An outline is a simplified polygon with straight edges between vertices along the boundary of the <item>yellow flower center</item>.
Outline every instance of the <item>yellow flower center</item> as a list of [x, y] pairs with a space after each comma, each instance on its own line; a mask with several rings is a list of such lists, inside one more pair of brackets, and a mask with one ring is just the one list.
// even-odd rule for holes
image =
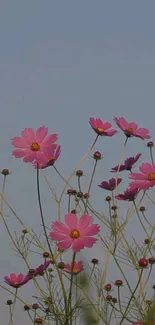
[[40, 146], [37, 142], [33, 142], [31, 146], [31, 150], [34, 151], [39, 151], [40, 150]]
[[54, 160], [55, 159], [51, 157], [49, 158], [48, 159], [49, 162]]
[[155, 180], [155, 173], [150, 173], [148, 176], [148, 180], [151, 181]]
[[103, 132], [104, 130], [104, 128], [100, 127], [99, 127], [96, 129], [100, 132]]
[[80, 237], [80, 233], [79, 230], [75, 229], [71, 231], [70, 236], [71, 238], [75, 239]]
[[79, 269], [74, 268], [72, 272], [75, 274], [77, 274], [79, 271]]
[[126, 130], [130, 133], [133, 133], [134, 129], [133, 128], [129, 128]]
[[112, 192], [115, 188], [115, 186], [111, 186], [110, 189]]
[[21, 283], [19, 282], [14, 282], [14, 285], [19, 285]]

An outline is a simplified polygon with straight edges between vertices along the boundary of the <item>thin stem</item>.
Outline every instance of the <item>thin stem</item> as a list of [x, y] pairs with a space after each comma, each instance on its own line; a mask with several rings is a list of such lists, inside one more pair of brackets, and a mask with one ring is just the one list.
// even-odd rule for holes
[[60, 196], [60, 202], [61, 200], [63, 195], [67, 187], [67, 186], [70, 182], [77, 169], [79, 169], [80, 165], [84, 162], [91, 152], [95, 145], [99, 136], [100, 135], [97, 135], [93, 143], [90, 148], [84, 156], [77, 165], [74, 169], [72, 173], [68, 179], [65, 186], [64, 187], [64, 188]]
[[85, 205], [85, 214], [87, 212], [87, 208], [89, 196], [91, 189], [94, 177], [97, 165], [98, 160], [95, 160], [95, 162], [92, 174], [89, 185], [88, 190], [87, 194], [88, 192], [88, 194]]
[[142, 227], [147, 237], [149, 237], [149, 236], [146, 229], [145, 230], [145, 226], [144, 226], [138, 211], [137, 206], [135, 202], [135, 200], [133, 200], [133, 202], [137, 216]]
[[151, 161], [154, 168], [154, 161], [152, 149], [150, 146], [150, 153]]
[[18, 288], [16, 288], [14, 299], [10, 314], [10, 321], [9, 325], [13, 325], [13, 315], [15, 308], [16, 301], [17, 297], [17, 294]]
[[140, 283], [143, 272], [143, 270], [142, 268], [140, 275], [136, 286], [133, 292], [132, 293], [132, 294], [129, 300], [126, 308], [121, 321], [119, 324], [120, 325], [121, 325], [126, 316], [127, 313], [131, 302], [134, 297], [135, 299], [135, 294], [137, 290]]
[[74, 274], [73, 273], [74, 266], [76, 254], [75, 252], [73, 255], [71, 269], [71, 275], [70, 284], [70, 288], [68, 298], [68, 315], [70, 312], [70, 325], [72, 325], [72, 309], [71, 311], [72, 305], [72, 294], [73, 278]]

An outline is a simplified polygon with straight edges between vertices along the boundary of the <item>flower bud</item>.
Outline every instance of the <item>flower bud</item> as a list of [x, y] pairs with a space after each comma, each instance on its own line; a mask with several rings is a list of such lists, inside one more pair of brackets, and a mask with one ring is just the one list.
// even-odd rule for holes
[[35, 319], [34, 323], [37, 324], [43, 324], [43, 322], [42, 318], [39, 317]]
[[138, 209], [142, 212], [144, 212], [146, 210], [145, 206], [142, 206]]
[[114, 297], [113, 296], [112, 301], [114, 304], [117, 303], [117, 298]]
[[64, 269], [65, 267], [65, 263], [63, 262], [59, 262], [58, 265], [59, 270], [60, 269]]
[[76, 195], [77, 193], [77, 191], [73, 189], [68, 189], [67, 192], [68, 195]]
[[44, 252], [43, 255], [44, 258], [48, 258], [50, 254], [48, 252]]
[[84, 199], [88, 199], [89, 197], [89, 193], [85, 193], [83, 196]]
[[118, 287], [123, 285], [123, 281], [121, 280], [116, 280], [115, 283], [116, 287], [117, 285]]
[[27, 229], [23, 229], [22, 232], [24, 235], [28, 233], [28, 230]]
[[40, 306], [36, 303], [35, 302], [32, 306], [32, 309], [37, 310], [39, 307]]
[[145, 258], [141, 258], [138, 263], [140, 267], [145, 268], [148, 266], [148, 260]]
[[76, 172], [76, 176], [80, 177], [83, 176], [83, 171], [81, 170], [77, 170]]
[[147, 147], [152, 148], [154, 145], [155, 144], [151, 141], [150, 140], [147, 144]]
[[71, 211], [72, 214], [76, 214], [78, 212], [74, 209], [72, 210]]
[[3, 169], [1, 172], [2, 175], [6, 176], [10, 174], [9, 170], [7, 169]]
[[105, 200], [108, 202], [110, 202], [112, 200], [111, 196], [107, 196]]
[[79, 198], [82, 198], [83, 197], [83, 193], [79, 191], [77, 194], [78, 199]]
[[111, 295], [107, 295], [106, 298], [107, 301], [111, 301], [112, 300], [112, 296]]
[[99, 260], [98, 262], [98, 259], [94, 258], [90, 261], [94, 264], [98, 264]]
[[24, 305], [24, 309], [25, 311], [29, 311], [30, 310], [30, 306], [26, 305]]
[[13, 301], [11, 300], [7, 300], [6, 304], [8, 305], [12, 305], [13, 303]]
[[96, 160], [100, 160], [102, 156], [100, 152], [98, 151], [96, 151], [93, 156], [94, 159]]
[[110, 291], [111, 291], [112, 287], [113, 286], [109, 283], [110, 284], [106, 284], [104, 288], [107, 292]]

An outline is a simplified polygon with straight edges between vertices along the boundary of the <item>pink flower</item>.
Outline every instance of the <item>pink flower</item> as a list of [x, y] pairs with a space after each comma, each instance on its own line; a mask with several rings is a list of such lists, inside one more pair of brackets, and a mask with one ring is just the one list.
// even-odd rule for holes
[[47, 135], [48, 131], [47, 127], [44, 126], [39, 128], [36, 132], [31, 128], [27, 128], [21, 133], [22, 137], [14, 137], [12, 140], [12, 145], [19, 149], [17, 149], [13, 150], [12, 155], [13, 155], [17, 158], [23, 158], [23, 161], [27, 163], [27, 162], [31, 162], [35, 161], [39, 164], [46, 164], [48, 160], [49, 157], [52, 157], [54, 147], [53, 146], [57, 147], [57, 145], [52, 143], [54, 143], [58, 139], [58, 135], [56, 134], [52, 134], [48, 136]]
[[46, 261], [42, 264], [38, 266], [38, 267], [34, 269], [35, 272], [33, 274], [29, 273], [26, 275], [29, 276], [31, 278], [35, 277], [39, 275], [42, 275], [45, 270], [47, 269], [51, 262], [51, 260], [48, 260]]
[[124, 164], [120, 165], [120, 166], [118, 165], [112, 168], [111, 171], [112, 172], [118, 172], [118, 171], [120, 172], [125, 170], [130, 171], [131, 171], [131, 170], [134, 165], [138, 160], [140, 158], [141, 154], [137, 154], [136, 157], [130, 157], [125, 160]]
[[27, 283], [30, 279], [30, 277], [28, 276], [26, 276], [21, 273], [19, 274], [11, 273], [10, 276], [5, 276], [4, 278], [5, 282], [11, 286], [11, 287], [18, 288], [22, 286]]
[[78, 261], [77, 263], [75, 260], [74, 265], [72, 269], [72, 263], [70, 264], [65, 264], [65, 266], [64, 270], [66, 273], [70, 273], [71, 275], [71, 273], [75, 275], [79, 274], [84, 268], [83, 263], [82, 261]]
[[138, 125], [136, 123], [132, 122], [127, 122], [123, 117], [119, 118], [115, 117], [114, 120], [120, 129], [124, 132], [127, 137], [136, 137], [140, 138], [144, 140], [144, 139], [148, 139], [150, 138], [149, 131], [148, 129], [142, 128], [138, 128]]
[[127, 189], [124, 193], [125, 194], [119, 194], [114, 197], [119, 200], [132, 201], [135, 199], [139, 191], [140, 190], [136, 188], [132, 189], [131, 188]]
[[141, 173], [133, 173], [130, 175], [129, 176], [130, 179], [134, 179], [135, 181], [130, 183], [130, 186], [133, 190], [133, 188], [137, 188], [146, 190], [150, 187], [154, 186], [155, 184], [155, 167], [154, 167], [149, 163], [144, 163], [140, 166], [139, 171], [140, 169]]
[[112, 126], [112, 124], [108, 122], [104, 122], [100, 119], [96, 118], [96, 119], [91, 117], [89, 120], [89, 122], [92, 128], [98, 135], [103, 136], [112, 136], [116, 134], [117, 132], [117, 131], [113, 129], [109, 130]]
[[118, 179], [113, 178], [109, 179], [109, 181], [102, 181], [100, 185], [97, 185], [103, 189], [107, 190], [112, 191], [121, 183], [122, 179], [123, 178], [116, 178]]
[[89, 215], [85, 214], [78, 220], [77, 216], [74, 214], [70, 213], [66, 215], [65, 216], [65, 223], [59, 222], [60, 221], [53, 222], [52, 227], [53, 231], [51, 232], [50, 233], [50, 238], [53, 240], [59, 241], [58, 246], [61, 249], [67, 250], [68, 248], [72, 247], [73, 252], [77, 253], [85, 247], [92, 248], [95, 243], [96, 243], [97, 239], [91, 236], [97, 235], [101, 227], [97, 224], [92, 224], [93, 218]]
[[[44, 169], [50, 166], [54, 165], [55, 161], [59, 158], [61, 151], [61, 147], [59, 144], [57, 147], [54, 145], [51, 146], [51, 151], [53, 148], [53, 154], [51, 154], [51, 157], [49, 158], [48, 159], [46, 163], [46, 164], [41, 165], [40, 163], [39, 167], [36, 161], [33, 164], [34, 168], [37, 168], [37, 165], [40, 169]], [[51, 152], [52, 153], [52, 150]]]

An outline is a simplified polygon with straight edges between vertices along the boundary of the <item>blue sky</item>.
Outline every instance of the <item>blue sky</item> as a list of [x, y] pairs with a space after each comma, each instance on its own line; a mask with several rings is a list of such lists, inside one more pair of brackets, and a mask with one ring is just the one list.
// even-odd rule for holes
[[[51, 133], [58, 132], [63, 149], [62, 154], [57, 166], [67, 176], [76, 163], [84, 154], [95, 137], [88, 123], [89, 116], [99, 117], [105, 120], [112, 121], [114, 116], [123, 116], [131, 121], [135, 121], [142, 127], [149, 128], [154, 140], [155, 74], [155, 40], [154, 36], [155, 24], [154, 19], [155, 5], [154, 1], [95, 1], [61, 1], [39, 0], [29, 1], [6, 0], [1, 3], [0, 16], [0, 139], [0, 168], [9, 168], [12, 172], [8, 179], [7, 186], [7, 196], [18, 213], [27, 224], [37, 228], [40, 222], [35, 189], [35, 175], [30, 165], [23, 164], [21, 160], [17, 160], [11, 156], [11, 138], [20, 135], [21, 130], [26, 127], [38, 127], [47, 124]], [[118, 132], [117, 139], [100, 139], [97, 147], [104, 155], [105, 159], [99, 170], [96, 183], [103, 179], [107, 174], [106, 167], [116, 165], [120, 156], [123, 139], [122, 132]], [[2, 264], [0, 274], [0, 279], [2, 283], [4, 274], [13, 271], [20, 271], [21, 261], [12, 256], [11, 246], [7, 238], [1, 221], [0, 232], [0, 257]], [[51, 206], [51, 198], [49, 192], [45, 189], [43, 195], [46, 219], [49, 224], [54, 220], [55, 208]], [[128, 153], [133, 155], [144, 149], [144, 161], [146, 156], [146, 149], [143, 142], [139, 140], [130, 143]], [[51, 169], [47, 174], [58, 191], [61, 183]], [[92, 161], [87, 164], [86, 177], [88, 177], [92, 167]], [[0, 301], [0, 310], [3, 310], [4, 296]], [[10, 218], [10, 222], [14, 227], [14, 221]], [[17, 315], [17, 325], [19, 320]]]

